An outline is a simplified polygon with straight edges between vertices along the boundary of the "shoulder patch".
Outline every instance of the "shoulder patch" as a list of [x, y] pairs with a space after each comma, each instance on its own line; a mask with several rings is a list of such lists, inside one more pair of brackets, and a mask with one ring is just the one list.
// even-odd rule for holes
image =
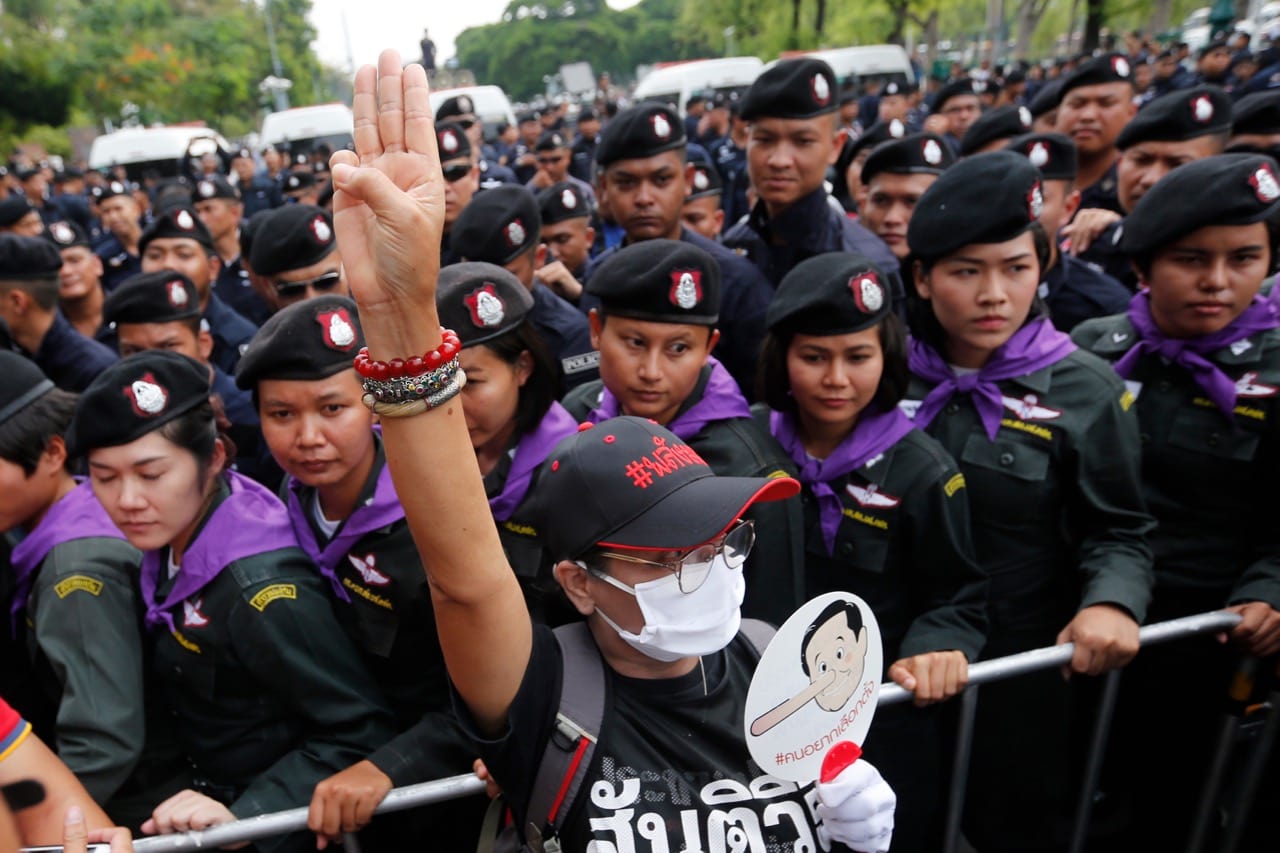
[[104, 584], [100, 580], [82, 575], [72, 575], [58, 582], [54, 587], [54, 591], [60, 599], [64, 599], [73, 592], [82, 591], [89, 593], [94, 596], [100, 596]]
[[952, 497], [956, 492], [965, 487], [966, 483], [963, 474], [957, 473], [950, 478], [944, 485], [944, 492], [947, 497]]
[[292, 584], [274, 584], [264, 588], [254, 595], [249, 601], [250, 605], [259, 611], [264, 611], [268, 604], [279, 599], [295, 600], [297, 596], [296, 585]]
[[1120, 404], [1123, 411], [1129, 411], [1136, 399], [1135, 395], [1127, 386], [1120, 397]]

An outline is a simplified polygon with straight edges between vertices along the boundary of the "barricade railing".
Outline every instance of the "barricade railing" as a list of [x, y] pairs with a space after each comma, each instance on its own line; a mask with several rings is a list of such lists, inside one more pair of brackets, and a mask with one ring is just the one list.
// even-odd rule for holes
[[[945, 853], [958, 851], [978, 690], [982, 684], [1069, 664], [1075, 647], [1071, 643], [1029, 651], [969, 666], [969, 683], [962, 695], [946, 827]], [[139, 839], [133, 846], [141, 853], [169, 853], [173, 851], [202, 850], [305, 830], [308, 808], [302, 807], [219, 825], [205, 830]], [[1106, 676], [1085, 768], [1070, 851], [1076, 853], [1083, 850], [1122, 670]], [[481, 793], [486, 786], [477, 776], [466, 774], [393, 789], [375, 811], [384, 814]], [[1245, 770], [1233, 819], [1225, 834], [1223, 852], [1234, 851], [1271, 747], [1275, 743], [1280, 713], [1272, 713]], [[1141, 647], [1230, 629], [1240, 622], [1240, 615], [1218, 610], [1145, 626], [1139, 632]], [[882, 686], [877, 704], [887, 705], [910, 701], [912, 694], [893, 683]], [[1206, 794], [1216, 794], [1216, 783], [1211, 774], [1206, 783]], [[1188, 853], [1197, 853], [1200, 842], [1194, 836], [1189, 842]], [[1225, 730], [1218, 750], [1228, 749], [1231, 743]], [[1280, 707], [1280, 690], [1270, 696], [1274, 707]], [[347, 841], [347, 851], [359, 851], [353, 837]], [[1208, 796], [1205, 809], [1213, 804]]]

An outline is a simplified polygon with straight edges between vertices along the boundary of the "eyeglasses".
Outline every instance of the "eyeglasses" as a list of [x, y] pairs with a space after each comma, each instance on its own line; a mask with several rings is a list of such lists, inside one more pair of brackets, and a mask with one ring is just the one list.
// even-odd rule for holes
[[628, 555], [602, 551], [602, 556], [626, 562], [662, 568], [675, 574], [681, 592], [687, 594], [696, 591], [706, 580], [716, 557], [722, 555], [730, 568], [737, 569], [743, 565], [755, 542], [754, 523], [749, 520], [738, 522], [720, 541], [704, 544], [687, 553], [678, 560], [662, 562], [651, 561]]
[[338, 271], [331, 271], [309, 280], [293, 281], [288, 282], [282, 281], [272, 283], [276, 292], [281, 298], [290, 299], [304, 296], [309, 287], [317, 291], [328, 291], [338, 286], [342, 278], [342, 273]]
[[444, 179], [449, 183], [454, 183], [466, 177], [472, 171], [472, 165], [463, 163], [465, 164], [456, 164], [443, 167], [442, 172]]

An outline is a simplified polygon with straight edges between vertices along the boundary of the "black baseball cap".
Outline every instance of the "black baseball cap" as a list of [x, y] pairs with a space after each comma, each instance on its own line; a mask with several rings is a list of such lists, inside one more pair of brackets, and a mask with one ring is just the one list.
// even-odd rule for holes
[[594, 425], [582, 425], [579, 432], [560, 441], [544, 463], [531, 513], [554, 560], [575, 559], [597, 546], [623, 550], [683, 550], [708, 542], [724, 531], [754, 503], [790, 498], [799, 492], [799, 482], [790, 478], [717, 477], [694, 449], [665, 428], [646, 418], [616, 417]]

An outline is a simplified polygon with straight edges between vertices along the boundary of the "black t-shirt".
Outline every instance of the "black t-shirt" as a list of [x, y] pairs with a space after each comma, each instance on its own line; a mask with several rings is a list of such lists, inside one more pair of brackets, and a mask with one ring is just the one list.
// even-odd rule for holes
[[[801, 786], [764, 774], [747, 753], [743, 728], [745, 698], [758, 656], [748, 640], [740, 634], [724, 651], [704, 657], [702, 668], [675, 679], [647, 680], [626, 678], [605, 667], [607, 692], [604, 719], [587, 776], [559, 834], [565, 850], [612, 850], [659, 851], [735, 849], [769, 851], [818, 850], [813, 784]], [[520, 827], [524, 825], [532, 785], [558, 710], [564, 672], [558, 643], [550, 629], [536, 626], [529, 666], [510, 710], [508, 730], [495, 741], [479, 737], [467, 712], [460, 706], [460, 715], [492, 775], [501, 783]]]

